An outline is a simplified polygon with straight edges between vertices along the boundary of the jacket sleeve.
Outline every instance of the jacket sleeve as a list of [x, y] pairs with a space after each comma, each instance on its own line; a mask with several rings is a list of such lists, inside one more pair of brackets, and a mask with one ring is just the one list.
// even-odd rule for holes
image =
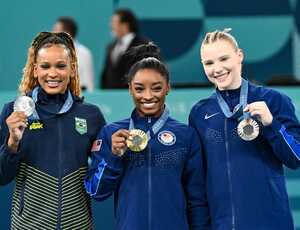
[[186, 196], [187, 200], [187, 208], [189, 225], [191, 230], [197, 230], [210, 229], [210, 221], [208, 205], [206, 193], [206, 179], [205, 161], [200, 145], [199, 140], [194, 130], [191, 128], [190, 137], [190, 148], [189, 157], [186, 162], [183, 178], [183, 183]]
[[96, 117], [94, 125], [96, 127], [95, 131], [92, 137], [94, 141], [95, 139], [101, 130], [106, 124], [106, 121], [100, 109], [97, 106], [96, 112], [93, 114], [96, 114]]
[[117, 156], [113, 155], [111, 151], [111, 137], [112, 133], [108, 131], [108, 126], [105, 126], [100, 132], [93, 144], [91, 152], [92, 158], [92, 162], [90, 166], [86, 177], [84, 182], [87, 193], [93, 198], [99, 201], [107, 199], [114, 192], [117, 187], [122, 174], [123, 169], [123, 165], [122, 158]]
[[263, 128], [263, 135], [272, 147], [273, 152], [277, 158], [281, 160], [283, 164], [292, 169], [300, 168], [300, 125], [298, 120], [295, 114], [295, 109], [290, 99], [287, 96], [279, 94], [274, 97], [273, 103], [267, 104], [273, 116], [272, 124]]
[[6, 124], [6, 119], [10, 114], [12, 111], [11, 105], [7, 104], [4, 107], [0, 116], [0, 185], [5, 185], [11, 182], [15, 177], [17, 173], [21, 156], [20, 152], [14, 153], [12, 153], [9, 149], [7, 145], [8, 136], [9, 136], [8, 128]]

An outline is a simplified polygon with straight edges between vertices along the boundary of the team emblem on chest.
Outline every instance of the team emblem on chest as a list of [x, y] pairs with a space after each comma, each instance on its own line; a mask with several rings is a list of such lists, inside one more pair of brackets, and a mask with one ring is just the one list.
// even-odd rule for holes
[[43, 123], [42, 123], [38, 121], [34, 121], [36, 122], [32, 122], [29, 127], [30, 131], [31, 130], [43, 129], [44, 127], [43, 128]]
[[176, 138], [175, 134], [170, 131], [162, 131], [158, 134], [158, 138], [159, 142], [165, 145], [169, 145], [168, 146], [175, 144], [176, 140]]
[[86, 119], [82, 119], [82, 118], [75, 117], [75, 128], [78, 133], [82, 135], [86, 133], [87, 133], [87, 123]]

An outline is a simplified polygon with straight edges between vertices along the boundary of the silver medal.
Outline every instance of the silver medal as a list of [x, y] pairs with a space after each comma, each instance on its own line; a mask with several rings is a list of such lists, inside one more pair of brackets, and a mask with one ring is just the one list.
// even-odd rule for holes
[[254, 140], [259, 134], [259, 126], [257, 122], [254, 119], [250, 118], [246, 118], [248, 119], [243, 119], [238, 125], [237, 130], [238, 134], [243, 140], [248, 141]]
[[33, 113], [35, 109], [35, 104], [31, 97], [25, 96], [20, 96], [15, 100], [14, 105], [14, 111], [17, 111], [24, 112], [27, 117], [28, 117], [33, 114]]

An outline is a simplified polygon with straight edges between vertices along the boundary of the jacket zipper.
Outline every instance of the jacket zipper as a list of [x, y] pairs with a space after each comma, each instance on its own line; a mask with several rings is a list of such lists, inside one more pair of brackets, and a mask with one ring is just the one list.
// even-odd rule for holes
[[227, 118], [225, 118], [225, 124], [224, 122], [225, 128], [224, 126], [225, 136], [225, 144], [227, 160], [227, 172], [229, 187], [230, 199], [231, 203], [232, 221], [231, 219], [232, 230], [235, 230], [235, 213], [233, 201], [232, 181], [231, 174], [231, 163], [229, 157], [229, 145], [228, 140], [227, 123]]
[[[151, 153], [150, 140], [148, 140], [148, 152], [147, 150], [148, 156], [148, 196], [148, 230], [151, 230], [152, 228], [151, 224], [152, 214], [152, 178], [151, 157]], [[150, 137], [151, 135], [151, 119], [152, 118], [148, 117], [148, 123], [147, 121], [148, 127], [148, 129], [150, 133]]]

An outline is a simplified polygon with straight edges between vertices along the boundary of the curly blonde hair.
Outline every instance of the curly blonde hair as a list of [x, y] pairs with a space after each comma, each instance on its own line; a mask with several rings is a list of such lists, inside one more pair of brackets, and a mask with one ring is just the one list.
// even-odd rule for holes
[[37, 78], [34, 77], [34, 67], [36, 62], [38, 51], [43, 48], [48, 47], [52, 45], [61, 45], [67, 50], [69, 55], [70, 55], [72, 68], [75, 75], [70, 78], [69, 89], [71, 90], [72, 94], [76, 96], [80, 96], [81, 91], [79, 82], [78, 67], [78, 63], [75, 48], [72, 37], [68, 34], [64, 32], [57, 33], [47, 32], [40, 32], [34, 39], [31, 45], [28, 50], [27, 61], [23, 70], [23, 76], [21, 82], [19, 86], [19, 90], [21, 94], [26, 94], [31, 91], [37, 86], [39, 85]]

